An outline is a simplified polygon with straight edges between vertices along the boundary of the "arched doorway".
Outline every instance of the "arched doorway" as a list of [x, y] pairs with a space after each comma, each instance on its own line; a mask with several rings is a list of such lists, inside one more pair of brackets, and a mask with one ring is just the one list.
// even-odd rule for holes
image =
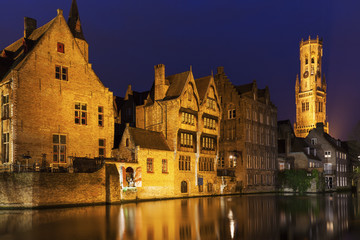
[[187, 183], [186, 181], [182, 181], [181, 184], [181, 193], [187, 193], [188, 192], [188, 188]]
[[130, 167], [127, 167], [125, 173], [126, 171], [126, 180], [128, 184], [128, 187], [133, 187], [135, 186], [134, 177], [134, 169]]

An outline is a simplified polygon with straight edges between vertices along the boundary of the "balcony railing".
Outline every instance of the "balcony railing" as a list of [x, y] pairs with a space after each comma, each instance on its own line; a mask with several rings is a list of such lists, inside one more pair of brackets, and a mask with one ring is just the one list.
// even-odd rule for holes
[[324, 175], [331, 175], [335, 174], [335, 170], [324, 170]]
[[227, 169], [218, 169], [217, 172], [217, 176], [224, 176], [235, 177], [235, 170]]

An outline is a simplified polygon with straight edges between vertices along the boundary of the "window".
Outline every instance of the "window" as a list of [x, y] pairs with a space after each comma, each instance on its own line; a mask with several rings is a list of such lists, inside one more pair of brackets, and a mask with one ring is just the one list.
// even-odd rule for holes
[[129, 138], [126, 138], [126, 147], [129, 147]]
[[184, 112], [182, 112], [182, 123], [192, 125], [196, 124], [195, 123], [194, 118], [195, 120], [195, 116], [192, 114]]
[[9, 133], [3, 133], [2, 136], [2, 157], [3, 163], [5, 162], [9, 162]]
[[315, 62], [313, 57], [311, 60], [311, 63], [314, 63]]
[[199, 192], [203, 192], [203, 185], [198, 185], [199, 189]]
[[190, 171], [191, 168], [190, 167], [191, 160], [190, 156], [188, 156], [180, 155], [179, 160], [179, 170]]
[[215, 150], [215, 139], [210, 137], [202, 137], [202, 149], [205, 150]]
[[102, 106], [98, 106], [98, 125], [99, 127], [103, 127], [104, 125], [104, 111]]
[[228, 110], [228, 119], [232, 119], [236, 118], [236, 110], [234, 109], [230, 109], [232, 110]]
[[149, 173], [153, 173], [153, 159], [149, 158], [147, 160], [147, 172]]
[[215, 106], [216, 104], [215, 100], [211, 98], [207, 98], [207, 108], [210, 109], [215, 110]]
[[259, 113], [260, 123], [262, 124], [264, 119], [263, 116], [263, 114], [261, 113]]
[[8, 119], [10, 115], [9, 102], [9, 95], [6, 95], [2, 96], [2, 107], [1, 112], [2, 110], [2, 119]]
[[216, 121], [213, 119], [212, 119], [205, 117], [204, 120], [204, 127], [210, 129], [216, 129]]
[[87, 104], [79, 103], [75, 103], [75, 124], [86, 125], [87, 125]]
[[61, 80], [67, 81], [68, 79], [68, 68], [66, 67], [61, 66], [57, 65], [55, 67], [55, 78]]
[[250, 110], [248, 107], [246, 110], [246, 119], [251, 120], [251, 117]]
[[106, 152], [105, 149], [106, 145], [105, 147], [106, 140], [104, 139], [99, 139], [99, 157], [105, 157]]
[[180, 133], [180, 146], [183, 147], [189, 148], [193, 148], [193, 134], [187, 133]]
[[308, 58], [305, 59], [305, 63], [307, 66], [308, 62]]
[[181, 193], [187, 193], [187, 182], [186, 181], [182, 181], [181, 184]]
[[318, 112], [323, 112], [323, 103], [322, 102], [318, 102]]
[[318, 144], [317, 143], [317, 138], [312, 138], [311, 140], [311, 144], [314, 145]]
[[57, 44], [57, 52], [64, 53], [65, 52], [64, 48], [64, 44], [59, 42]]
[[257, 116], [258, 115], [256, 111], [253, 111], [253, 121], [258, 121]]
[[166, 159], [162, 159], [162, 173], [168, 173], [168, 163]]
[[199, 167], [198, 165], [199, 169], [199, 171], [214, 171], [214, 160], [213, 158], [201, 157], [200, 158], [198, 163]]
[[64, 163], [66, 162], [66, 135], [56, 134], [54, 134], [53, 137], [53, 162]]
[[324, 154], [325, 158], [330, 158], [331, 156], [331, 151], [325, 151]]
[[208, 183], [207, 186], [208, 189], [207, 190], [208, 192], [212, 192], [213, 190], [212, 191], [213, 187], [212, 183]]

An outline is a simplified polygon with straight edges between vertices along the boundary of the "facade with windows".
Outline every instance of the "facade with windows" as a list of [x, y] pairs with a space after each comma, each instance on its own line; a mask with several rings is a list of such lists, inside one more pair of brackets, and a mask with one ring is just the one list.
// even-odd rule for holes
[[[121, 137], [119, 145], [114, 148], [112, 152], [112, 160], [106, 162], [113, 163], [117, 166], [119, 174], [121, 199], [128, 199], [128, 193], [136, 194], [137, 198], [145, 199], [150, 198], [155, 198], [174, 197], [174, 193], [175, 169], [178, 165], [174, 163], [174, 153], [170, 149], [162, 133], [138, 128], [130, 127], [129, 123], [125, 128]], [[188, 168], [184, 162], [183, 168]]]
[[58, 10], [57, 16], [43, 26], [37, 27], [36, 20], [29, 18], [25, 18], [25, 26], [24, 37], [0, 51], [1, 109], [1, 157], [0, 162], [3, 167], [7, 166], [10, 171], [14, 165], [31, 169], [36, 165], [44, 167], [65, 167], [71, 164], [70, 157], [110, 157], [113, 144], [114, 127], [113, 94], [102, 83], [93, 70], [88, 58], [88, 45], [83, 34], [75, 1], [73, 1], [68, 21], [64, 18], [62, 10]]
[[195, 79], [191, 70], [170, 76], [165, 76], [165, 66], [162, 64], [155, 66], [155, 81], [153, 87], [142, 105], [136, 106], [136, 127], [159, 132], [163, 134], [174, 156], [169, 160], [169, 164], [175, 164], [174, 171], [175, 176], [174, 183], [174, 192], [175, 196], [183, 196], [209, 194], [215, 194], [219, 189], [217, 178], [216, 165], [218, 157], [218, 136], [220, 131], [221, 109], [217, 92], [213, 77], [211, 76]]
[[321, 122], [324, 124], [324, 129], [326, 133], [329, 133], [329, 124], [327, 120], [326, 109], [327, 87], [325, 76], [322, 71], [323, 41], [317, 37], [316, 39], [311, 39], [310, 36], [308, 40], [301, 40], [300, 45], [300, 77], [297, 75], [295, 86], [296, 119], [294, 126], [294, 131], [297, 137], [305, 138], [310, 130], [316, 127], [316, 123]]
[[219, 67], [215, 76], [215, 81], [220, 98], [223, 111], [221, 123], [220, 140], [220, 148], [219, 159], [217, 163], [219, 176], [220, 175], [227, 179], [228, 190], [235, 191], [242, 189], [249, 192], [256, 191], [271, 191], [275, 189], [275, 177], [277, 154], [277, 109], [270, 100], [270, 94], [268, 88], [262, 89], [258, 89], [256, 82], [238, 86], [232, 84], [224, 72], [223, 67]]
[[317, 123], [315, 128], [310, 131], [306, 139], [316, 149], [317, 155], [322, 160], [323, 166], [323, 172], [325, 180], [325, 189], [330, 190], [345, 188], [349, 188], [351, 185], [350, 177], [351, 169], [350, 157], [349, 159], [347, 151], [344, 145], [339, 139], [335, 139], [326, 133], [323, 123]]

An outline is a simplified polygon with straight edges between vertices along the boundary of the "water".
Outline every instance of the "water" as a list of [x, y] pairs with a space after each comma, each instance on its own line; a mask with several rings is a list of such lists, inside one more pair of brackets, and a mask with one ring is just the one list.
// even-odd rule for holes
[[151, 239], [155, 240], [168, 239], [204, 239], [208, 240], [215, 239], [360, 239], [360, 199], [350, 194], [343, 193], [335, 194], [302, 196], [252, 195], [240, 196], [196, 198], [125, 204], [112, 206], [101, 206], [44, 210], [4, 210], [0, 211], [0, 239], [55, 239], [97, 240], [109, 239], [113, 240], [126, 239]]

